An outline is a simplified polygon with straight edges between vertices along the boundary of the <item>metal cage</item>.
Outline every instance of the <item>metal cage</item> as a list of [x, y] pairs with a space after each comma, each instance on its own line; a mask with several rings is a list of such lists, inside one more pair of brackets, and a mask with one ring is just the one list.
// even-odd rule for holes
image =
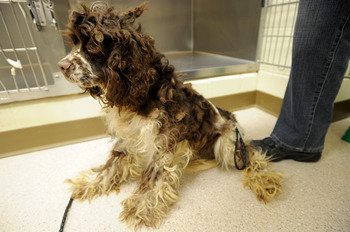
[[276, 66], [282, 69], [289, 69], [291, 66], [291, 56], [293, 36], [299, 1], [291, 0], [265, 0], [261, 19], [261, 23], [259, 39], [259, 48], [258, 61], [262, 64], [266, 64]]
[[58, 30], [53, 11], [53, 5], [52, 1], [35, 0], [30, 1], [22, 0], [0, 0], [0, 69], [0, 103], [5, 103], [60, 95], [70, 93], [82, 92], [77, 86], [70, 85], [64, 81], [56, 66], [57, 60], [65, 55], [65, 49], [62, 36]]

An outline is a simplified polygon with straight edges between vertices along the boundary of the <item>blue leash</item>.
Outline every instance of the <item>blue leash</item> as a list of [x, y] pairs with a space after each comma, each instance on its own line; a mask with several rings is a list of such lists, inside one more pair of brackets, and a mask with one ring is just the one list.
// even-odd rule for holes
[[68, 212], [71, 207], [73, 200], [73, 198], [70, 198], [69, 202], [65, 210], [61, 224], [59, 232], [63, 232], [65, 224], [67, 218]]

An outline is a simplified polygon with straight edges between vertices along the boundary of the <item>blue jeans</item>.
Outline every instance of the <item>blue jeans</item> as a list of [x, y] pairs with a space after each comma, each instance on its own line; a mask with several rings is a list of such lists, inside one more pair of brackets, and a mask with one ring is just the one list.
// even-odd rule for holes
[[290, 76], [288, 84], [283, 101], [280, 114], [274, 129], [271, 135], [272, 140], [278, 145], [291, 150], [303, 152], [322, 152], [324, 145], [326, 134], [331, 122], [333, 113], [334, 102], [343, 80], [350, 57], [350, 0], [300, 0], [296, 24], [294, 34], [292, 56], [292, 64]]

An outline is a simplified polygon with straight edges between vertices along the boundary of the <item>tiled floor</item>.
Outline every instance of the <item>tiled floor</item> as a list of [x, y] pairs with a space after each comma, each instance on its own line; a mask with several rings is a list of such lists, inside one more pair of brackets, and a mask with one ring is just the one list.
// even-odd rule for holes
[[[258, 202], [250, 190], [242, 187], [242, 174], [234, 171], [224, 171], [217, 168], [200, 173], [183, 175], [180, 193], [181, 200], [174, 206], [160, 228], [156, 230], [144, 228], [140, 231], [170, 231], [177, 232], [190, 231], [197, 232], [228, 231], [271, 231], [350, 231], [350, 144], [339, 139], [350, 125], [350, 118], [332, 124], [326, 139], [326, 146], [321, 160], [313, 164], [309, 164], [286, 161], [274, 164], [274, 169], [284, 172], [283, 194], [267, 205]], [[31, 231], [58, 231], [64, 210], [68, 202], [70, 194], [63, 181], [68, 178], [73, 178], [80, 171], [88, 169], [104, 162], [111, 146], [108, 138], [91, 141], [27, 154], [8, 158], [0, 159], [0, 231], [8, 232]], [[74, 202], [68, 217], [65, 231], [99, 232], [104, 231], [128, 231], [117, 218], [122, 209], [120, 202], [129, 196], [138, 183], [131, 183], [123, 186], [119, 195], [112, 194], [107, 197], [101, 197], [91, 202]], [[274, 125], [276, 118], [257, 109], [252, 108], [237, 112], [237, 119], [245, 129], [247, 138], [262, 138], [269, 135]]]

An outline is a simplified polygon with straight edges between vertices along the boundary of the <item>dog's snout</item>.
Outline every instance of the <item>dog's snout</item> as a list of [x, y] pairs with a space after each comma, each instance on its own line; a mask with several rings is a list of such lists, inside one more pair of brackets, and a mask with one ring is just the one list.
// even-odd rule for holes
[[67, 61], [62, 60], [58, 62], [58, 64], [59, 68], [63, 71], [67, 71], [72, 65], [73, 64]]

